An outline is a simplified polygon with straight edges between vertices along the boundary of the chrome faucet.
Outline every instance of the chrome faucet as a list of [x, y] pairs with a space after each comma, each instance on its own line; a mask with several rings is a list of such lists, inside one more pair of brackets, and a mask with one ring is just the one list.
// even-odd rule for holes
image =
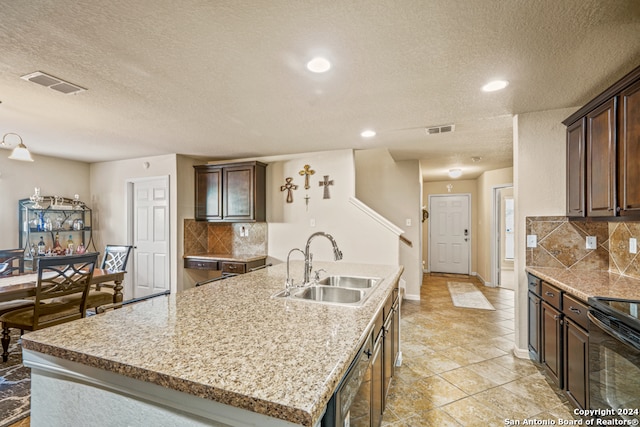
[[305, 257], [304, 284], [309, 283], [312, 270], [312, 262], [313, 254], [310, 253], [310, 245], [312, 240], [317, 236], [322, 236], [327, 238], [331, 243], [333, 247], [334, 257], [335, 261], [341, 260], [343, 256], [341, 251], [340, 251], [334, 238], [330, 234], [323, 232], [316, 232], [311, 235], [308, 239], [306, 244], [304, 253]]
[[[290, 257], [293, 252], [298, 251], [303, 254], [304, 257], [305, 253], [300, 249], [296, 248], [290, 250], [287, 256], [286, 274], [285, 291], [286, 289], [285, 296], [289, 296], [290, 294], [290, 289], [295, 286], [294, 282], [295, 281], [290, 278], [290, 268], [289, 270], [290, 262]], [[302, 283], [306, 283], [306, 281]], [[306, 260], [306, 255], [305, 258]]]

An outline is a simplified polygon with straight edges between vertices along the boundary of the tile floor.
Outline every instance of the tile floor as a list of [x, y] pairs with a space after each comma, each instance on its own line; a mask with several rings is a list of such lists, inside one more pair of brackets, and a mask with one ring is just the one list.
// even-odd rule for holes
[[[426, 274], [424, 278], [420, 301], [403, 301], [401, 343], [403, 363], [393, 381], [382, 426], [508, 426], [508, 420], [516, 420], [523, 424], [525, 419], [550, 420], [572, 420], [572, 407], [562, 393], [550, 383], [536, 365], [529, 361], [517, 358], [512, 353], [514, 338], [514, 292], [509, 290], [485, 287], [473, 277], [436, 275]], [[447, 286], [447, 281], [468, 282], [474, 283], [495, 307], [495, 311], [453, 307]]]

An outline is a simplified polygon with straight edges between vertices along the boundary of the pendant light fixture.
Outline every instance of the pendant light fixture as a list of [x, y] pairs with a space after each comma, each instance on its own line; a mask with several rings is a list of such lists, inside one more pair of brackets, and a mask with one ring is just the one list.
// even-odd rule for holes
[[34, 161], [30, 153], [27, 148], [24, 144], [22, 139], [19, 135], [15, 133], [9, 132], [4, 135], [0, 144], [4, 148], [10, 148], [6, 141], [6, 137], [9, 135], [13, 135], [17, 136], [20, 141], [18, 145], [14, 148], [11, 154], [8, 158], [14, 160], [33, 162]]

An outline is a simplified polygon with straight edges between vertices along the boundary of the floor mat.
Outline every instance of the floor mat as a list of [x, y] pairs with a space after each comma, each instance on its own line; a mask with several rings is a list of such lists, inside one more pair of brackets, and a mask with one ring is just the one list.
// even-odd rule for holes
[[22, 350], [19, 343], [20, 331], [11, 329], [11, 341], [9, 349], [9, 357], [7, 362], [0, 362], [0, 415], [0, 427], [4, 427], [9, 426], [30, 415], [30, 368], [25, 368], [22, 364]]
[[458, 307], [491, 310], [496, 310], [493, 306], [486, 298], [476, 287], [473, 283], [453, 282], [448, 282], [447, 284], [454, 306]]

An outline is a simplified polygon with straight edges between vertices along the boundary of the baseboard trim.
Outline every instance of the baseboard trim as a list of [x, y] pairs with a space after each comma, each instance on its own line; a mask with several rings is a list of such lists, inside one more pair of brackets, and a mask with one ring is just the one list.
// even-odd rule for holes
[[513, 350], [513, 354], [517, 357], [521, 359], [529, 359], [529, 353], [528, 348], [526, 349], [521, 349], [515, 346], [514, 346]]
[[420, 295], [418, 294], [409, 294], [405, 293], [404, 298], [405, 299], [407, 300], [420, 301]]

